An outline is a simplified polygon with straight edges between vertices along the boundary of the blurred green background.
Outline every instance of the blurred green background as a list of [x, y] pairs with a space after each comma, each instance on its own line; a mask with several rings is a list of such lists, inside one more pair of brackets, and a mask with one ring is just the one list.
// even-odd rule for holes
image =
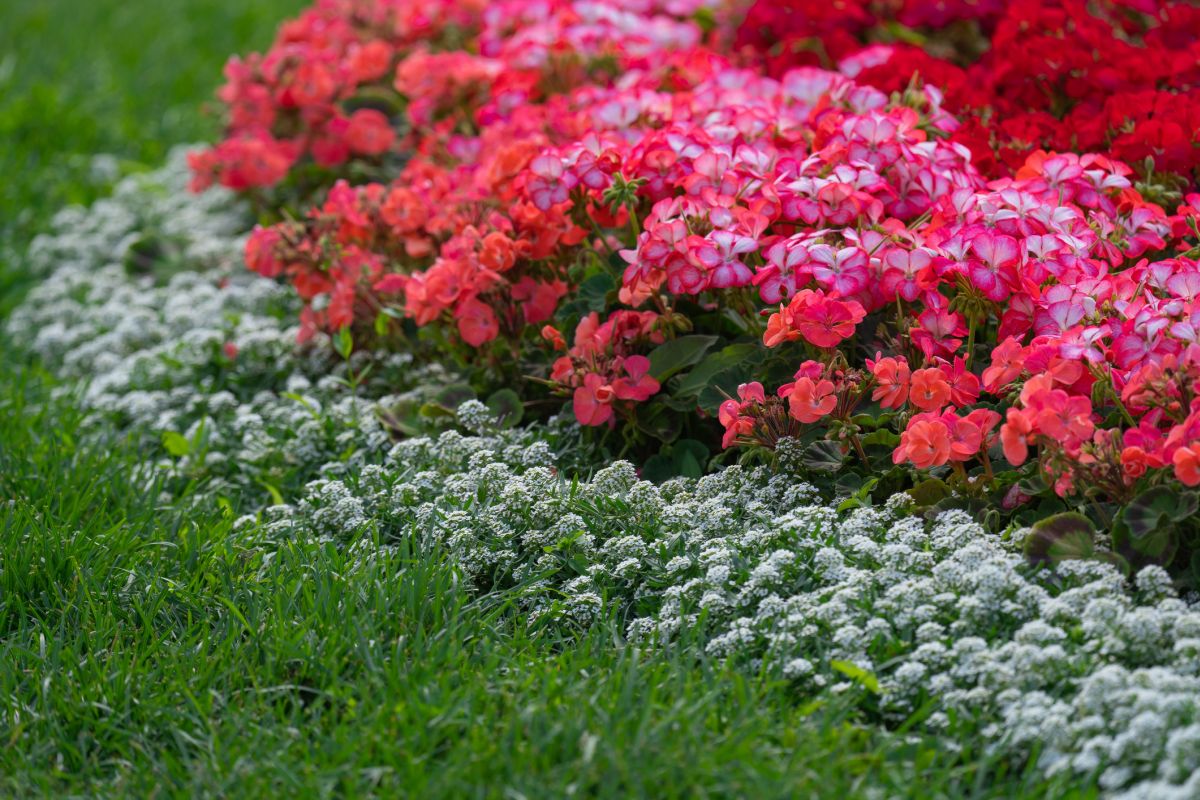
[[229, 55], [267, 47], [279, 22], [307, 4], [302, 0], [3, 0], [0, 4], [0, 318], [27, 284], [16, 256], [63, 204], [89, 202], [109, 190], [109, 182], [92, 170], [94, 154], [110, 154], [133, 165], [157, 165], [173, 144], [209, 139], [219, 131], [219, 121], [212, 108], [223, 65]]

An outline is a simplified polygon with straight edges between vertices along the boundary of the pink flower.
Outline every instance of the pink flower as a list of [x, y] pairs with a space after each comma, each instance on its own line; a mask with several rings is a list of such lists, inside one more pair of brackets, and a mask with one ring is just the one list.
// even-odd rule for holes
[[498, 323], [492, 308], [476, 299], [472, 298], [460, 304], [455, 312], [458, 330], [464, 341], [473, 346], [478, 347], [498, 336], [499, 328]]
[[631, 400], [641, 402], [647, 400], [660, 390], [659, 382], [647, 374], [651, 366], [648, 358], [640, 355], [633, 355], [625, 358], [622, 366], [628, 377], [624, 378], [618, 378], [612, 385], [616, 397], [623, 400]]
[[816, 346], [825, 348], [834, 347], [844, 339], [853, 335], [857, 324], [865, 318], [866, 312], [858, 302], [851, 300], [835, 300], [819, 296], [814, 293], [814, 302], [804, 303], [793, 309], [793, 318], [796, 330], [807, 340]]
[[612, 404], [615, 394], [613, 387], [605, 382], [601, 376], [594, 373], [585, 374], [583, 385], [576, 388], [573, 398], [573, 409], [579, 423], [588, 426], [598, 426], [610, 421], [614, 415]]

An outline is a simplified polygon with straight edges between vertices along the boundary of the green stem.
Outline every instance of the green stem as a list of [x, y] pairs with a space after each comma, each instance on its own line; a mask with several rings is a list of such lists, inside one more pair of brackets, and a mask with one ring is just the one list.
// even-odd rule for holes
[[976, 319], [973, 313], [970, 318], [968, 338], [964, 368], [969, 370], [973, 355], [976, 330]]

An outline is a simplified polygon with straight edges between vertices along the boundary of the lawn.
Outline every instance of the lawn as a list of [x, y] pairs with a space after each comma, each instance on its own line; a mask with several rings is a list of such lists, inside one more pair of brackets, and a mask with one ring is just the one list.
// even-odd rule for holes
[[[0, 364], [0, 737], [0, 796], [566, 797], [1095, 797], [1095, 787], [1067, 776], [1052, 780], [974, 747], [956, 748], [919, 730], [923, 716], [886, 727], [863, 700], [869, 681], [847, 693], [798, 688], [765, 668], [757, 673], [710, 657], [685, 641], [664, 650], [620, 645], [626, 620], [613, 613], [578, 631], [551, 635], [531, 629], [519, 613], [522, 585], [479, 591], [438, 547], [375, 530], [355, 548], [335, 539], [307, 538], [267, 542], [261, 520], [245, 525], [200, 485], [136, 478], [138, 464], [159, 456], [152, 441], [90, 425], [74, 388], [1, 339], [7, 355]], [[228, 54], [266, 46], [277, 23], [303, 5], [299, 0], [94, 0], [25, 0], [0, 11], [0, 322], [34, 283], [20, 255], [59, 207], [93, 201], [111, 189], [114, 175], [93, 163], [93, 154], [112, 155], [121, 174], [158, 165], [172, 144], [213, 137], [216, 124], [203, 113]]]

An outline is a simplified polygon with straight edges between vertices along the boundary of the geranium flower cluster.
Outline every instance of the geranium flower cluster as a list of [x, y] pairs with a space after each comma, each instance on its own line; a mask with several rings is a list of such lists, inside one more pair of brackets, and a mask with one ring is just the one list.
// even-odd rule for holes
[[[550, 379], [561, 387], [571, 390], [573, 410], [578, 421], [585, 425], [600, 425], [612, 422], [618, 409], [627, 410], [630, 404], [647, 400], [660, 390], [660, 383], [648, 375], [651, 362], [643, 355], [635, 354], [635, 347], [664, 341], [659, 318], [655, 312], [618, 311], [602, 324], [597, 313], [590, 314], [581, 320], [575, 332], [574, 343], [569, 352], [555, 360]], [[544, 335], [557, 349], [565, 346], [561, 336], [553, 326], [545, 326]]]
[[990, 175], [1018, 170], [1031, 148], [1104, 152], [1139, 167], [1150, 157], [1155, 171], [1173, 173], [1196, 181], [1196, 131], [1200, 124], [1200, 10], [1183, 0], [1020, 0], [1016, 2], [966, 0], [932, 3], [915, 1], [822, 3], [812, 0], [761, 0], [751, 7], [737, 37], [739, 44], [763, 52], [768, 68], [777, 74], [797, 65], [835, 66], [858, 81], [890, 92], [904, 90], [914, 78], [943, 88], [948, 106], [965, 120], [955, 139], [971, 147], [978, 168]]
[[195, 189], [217, 183], [236, 190], [275, 186], [305, 163], [335, 170], [353, 159], [373, 161], [395, 150], [410, 152], [434, 127], [440, 136], [467, 134], [525, 105], [580, 82], [597, 69], [617, 70], [658, 55], [663, 49], [692, 46], [700, 39], [699, 27], [684, 20], [709, 3], [701, 0], [570, 2], [534, 0], [431, 0], [321, 0], [282, 27], [269, 52], [229, 60], [218, 96], [228, 112], [225, 138], [215, 147], [191, 155]]
[[[899, 411], [903, 426], [893, 459], [927, 469], [979, 457], [990, 479], [987, 450], [998, 435], [1009, 464], [1023, 465], [1036, 444], [1041, 467], [1061, 495], [1082, 487], [1124, 500], [1147, 470], [1169, 468], [1188, 487], [1200, 482], [1193, 465], [1198, 433], [1195, 392], [1200, 347], [1196, 335], [1197, 262], [1187, 257], [1147, 259], [1147, 254], [1194, 246], [1191, 205], [1171, 217], [1130, 188], [1125, 166], [1100, 156], [1037, 154], [1031, 157], [1016, 178], [997, 181], [980, 191], [958, 190], [942, 195], [922, 218], [905, 226], [857, 219], [832, 247], [843, 263], [858, 265], [848, 272], [830, 272], [828, 256], [797, 258], [796, 291], [769, 319], [762, 341], [771, 348], [797, 342], [824, 356], [825, 369], [808, 360], [796, 378], [815, 399], [791, 410], [805, 424], [825, 417], [847, 424], [858, 403], [837, 402], [838, 397], [871, 395], [882, 411]], [[866, 360], [864, 381], [835, 391], [831, 377], [842, 357], [835, 349], [858, 335], [867, 316], [876, 317], [873, 344], [892, 343], [890, 353]], [[866, 247], [859, 244], [868, 225], [873, 228]], [[803, 232], [783, 241], [805, 241]]]
[[[463, 341], [476, 348], [501, 335], [518, 341], [524, 329], [548, 320], [567, 288], [563, 247], [576, 245], [587, 235], [581, 219], [543, 205], [571, 188], [570, 176], [560, 181], [553, 165], [538, 159], [539, 149], [553, 141], [574, 141], [588, 133], [630, 126], [643, 107], [667, 98], [649, 91], [675, 82], [685, 86], [710, 70], [703, 51], [694, 50], [702, 35], [698, 25], [683, 20], [705, 2], [635, 3], [610, 2], [536, 3], [514, 1], [490, 4], [475, 17], [455, 17], [432, 28], [452, 27], [458, 49], [435, 52], [436, 36], [406, 57], [393, 56], [395, 79], [381, 92], [404, 105], [402, 150], [409, 159], [394, 181], [353, 187], [341, 182], [303, 220], [290, 220], [256, 231], [246, 251], [250, 267], [267, 276], [287, 274], [306, 301], [302, 335], [373, 321], [390, 304], [422, 325], [452, 318]], [[335, 3], [320, 6], [320, 19], [349, 12]], [[212, 152], [195, 157], [193, 165], [202, 179]], [[360, 40], [373, 35], [373, 29], [355, 29]], [[617, 169], [611, 160], [594, 169]], [[285, 167], [266, 184], [283, 179]], [[411, 3], [393, 3], [411, 13]]]
[[[575, 346], [542, 373], [586, 426], [637, 422], [638, 407], [664, 393], [676, 413], [697, 403], [670, 397], [672, 367], [655, 368], [654, 349], [687, 330], [738, 345], [761, 341], [762, 380], [746, 382], [737, 399], [707, 407], [725, 428], [725, 446], [765, 446], [818, 429], [847, 456], [874, 470], [868, 447], [888, 446], [892, 463], [952, 472], [963, 487], [985, 484], [1030, 462], [1054, 490], [1124, 501], [1168, 475], [1190, 487], [1200, 482], [1199, 410], [1193, 389], [1200, 346], [1199, 195], [1164, 207], [1159, 184], [1135, 182], [1110, 125], [1078, 140], [1004, 133], [1018, 100], [993, 103], [987, 91], [1022, 99], [1021, 114], [1041, 114], [1026, 84], [1044, 83], [1063, 129], [1101, 100], [1101, 84], [1120, 92], [1145, 79], [1184, 99], [1189, 75], [1130, 70], [1117, 79], [1072, 50], [1121, 33], [1121, 60], [1159, 45], [1170, 54], [1192, 51], [1162, 20], [1192, 19], [1175, 4], [1100, 7], [1094, 16], [1072, 3], [1035, 9], [1027, 4], [906, 5], [881, 18], [850, 2], [788, 21], [800, 37], [766, 53], [772, 67], [809, 58], [790, 45], [819, 40], [838, 71], [799, 65], [772, 77], [719, 49], [727, 26], [706, 39], [692, 16], [700, 3], [612, 2], [521, 3], [513, 0], [428, 23], [444, 33], [389, 61], [390, 93], [402, 99], [404, 167], [391, 183], [337, 184], [309, 215], [255, 231], [246, 250], [250, 265], [265, 276], [288, 275], [306, 302], [300, 335], [351, 328], [386, 332], [397, 318], [432, 328], [469, 360], [518, 363], [529, 354]], [[932, 69], [933, 57], [896, 45], [862, 47], [893, 23], [922, 32], [931, 48], [955, 30], [990, 35], [992, 50], [966, 68]], [[1024, 62], [1011, 53], [1021, 13], [1040, 54], [1066, 25], [1064, 71], [1049, 79], [1037, 57]], [[971, 136], [984, 118], [1012, 171], [998, 169]], [[579, 298], [580, 282], [619, 276], [613, 290]], [[752, 31], [774, 12], [757, 7], [741, 31]], [[1082, 154], [1066, 151], [1083, 140], [1113, 150]], [[912, 62], [925, 80], [914, 82], [897, 65]], [[371, 30], [352, 26], [364, 47]], [[780, 363], [794, 379], [780, 388]]]

